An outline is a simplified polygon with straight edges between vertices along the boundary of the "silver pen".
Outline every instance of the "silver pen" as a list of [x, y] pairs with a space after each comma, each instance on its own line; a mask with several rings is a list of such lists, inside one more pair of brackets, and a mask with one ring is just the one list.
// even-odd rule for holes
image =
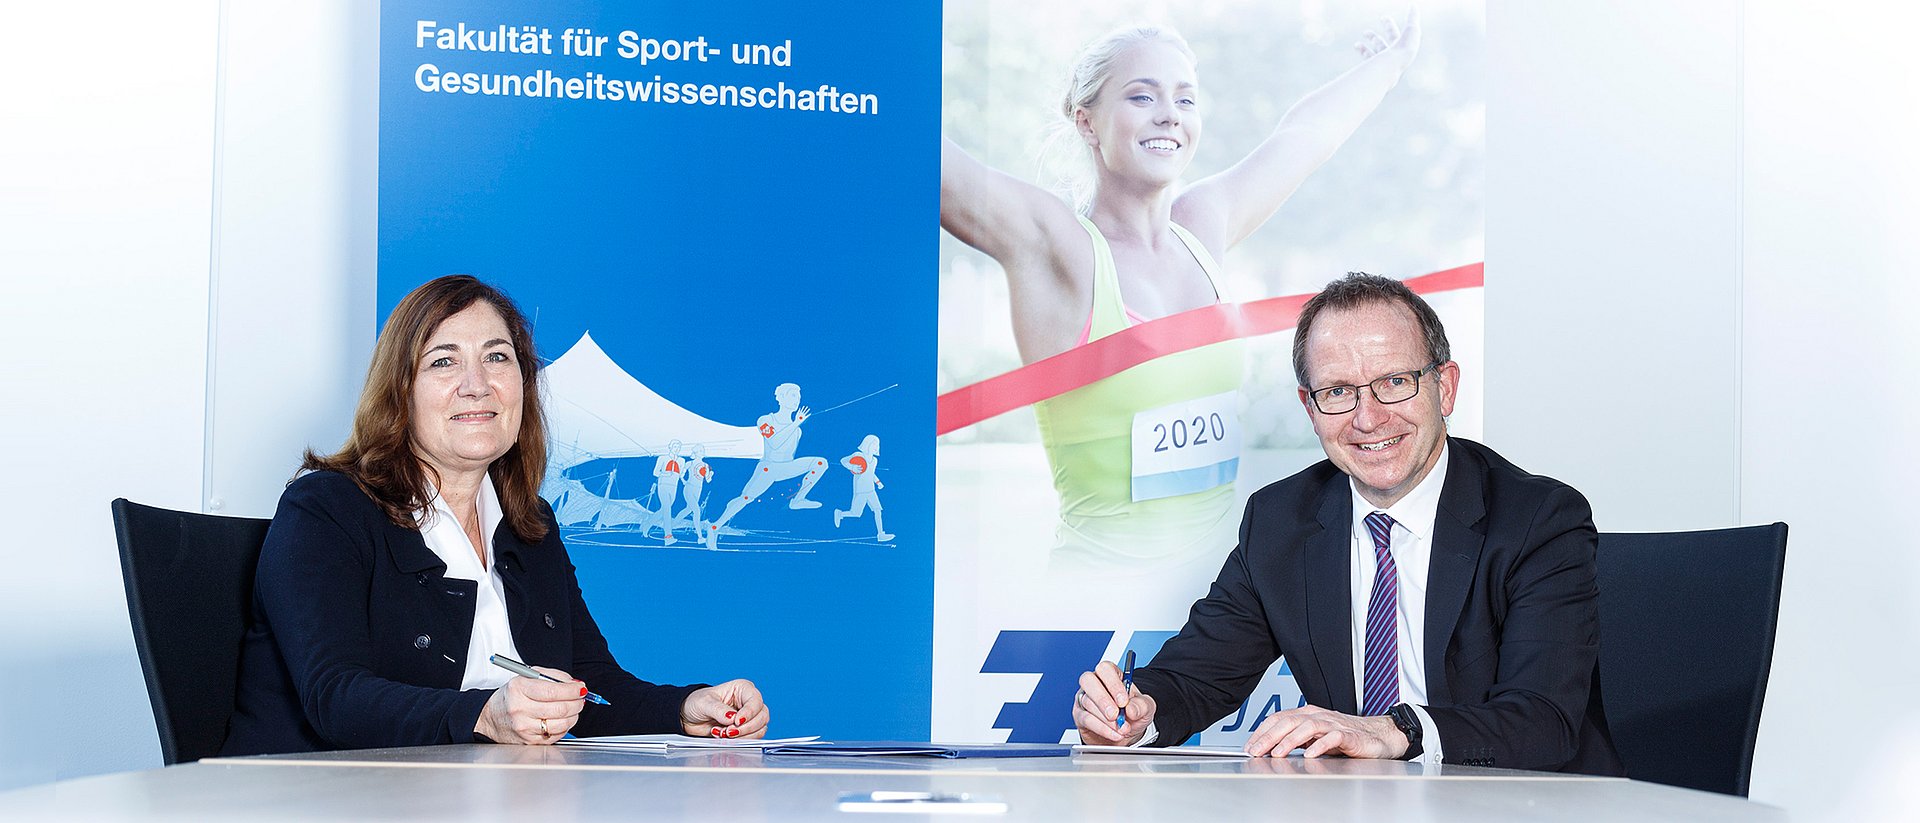
[[[490, 662], [500, 667], [522, 676], [541, 679], [557, 683], [567, 682], [541, 672], [525, 664], [499, 654], [490, 655]], [[595, 693], [589, 691], [583, 696], [587, 701], [606, 706], [611, 706], [610, 702]]]

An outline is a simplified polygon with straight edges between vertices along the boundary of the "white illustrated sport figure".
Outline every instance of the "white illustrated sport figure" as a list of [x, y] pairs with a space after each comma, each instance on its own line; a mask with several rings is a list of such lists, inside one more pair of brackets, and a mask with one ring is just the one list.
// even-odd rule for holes
[[834, 510], [834, 526], [839, 527], [845, 518], [859, 518], [867, 508], [872, 510], [876, 531], [876, 540], [883, 542], [891, 540], [895, 537], [885, 531], [883, 521], [883, 509], [877, 491], [885, 487], [878, 477], [880, 442], [876, 435], [867, 435], [853, 454], [841, 459], [840, 464], [853, 474], [853, 490], [852, 497], [848, 510]]
[[707, 548], [716, 548], [720, 530], [739, 512], [769, 489], [773, 483], [802, 476], [800, 487], [787, 506], [792, 510], [819, 508], [821, 504], [808, 498], [807, 494], [824, 474], [828, 462], [822, 457], [794, 457], [801, 435], [801, 427], [810, 414], [807, 408], [799, 405], [801, 390], [797, 384], [783, 383], [773, 391], [779, 409], [757, 419], [759, 434], [764, 438], [763, 454], [740, 494], [729, 501], [720, 518], [705, 529]]

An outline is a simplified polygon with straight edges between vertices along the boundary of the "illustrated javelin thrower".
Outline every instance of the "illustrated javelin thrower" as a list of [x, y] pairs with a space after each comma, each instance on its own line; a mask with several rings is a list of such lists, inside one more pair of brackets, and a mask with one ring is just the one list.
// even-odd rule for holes
[[[757, 426], [764, 440], [762, 457], [739, 495], [729, 500], [721, 516], [705, 529], [706, 548], [716, 549], [719, 532], [733, 517], [767, 491], [773, 483], [802, 476], [800, 487], [788, 504], [788, 508], [797, 510], [819, 508], [821, 504], [808, 498], [808, 494], [824, 474], [828, 465], [826, 458], [811, 456], [795, 457], [801, 434], [801, 425], [814, 414], [808, 408], [800, 405], [801, 388], [795, 383], [782, 383], [773, 391], [779, 409], [758, 419]], [[894, 384], [859, 398], [839, 404], [823, 411], [832, 411], [898, 386]]]

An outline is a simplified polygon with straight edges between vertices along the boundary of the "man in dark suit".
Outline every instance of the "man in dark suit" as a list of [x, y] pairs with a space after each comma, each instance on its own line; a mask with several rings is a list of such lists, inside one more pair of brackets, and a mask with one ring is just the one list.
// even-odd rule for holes
[[1175, 746], [1240, 704], [1276, 658], [1284, 654], [1309, 705], [1271, 715], [1253, 731], [1246, 748], [1254, 755], [1338, 755], [1606, 774], [1623, 773], [1602, 714], [1597, 671], [1596, 536], [1586, 499], [1563, 483], [1526, 473], [1481, 444], [1445, 435], [1460, 376], [1439, 320], [1427, 303], [1394, 279], [1350, 273], [1303, 306], [1292, 353], [1300, 397], [1329, 458], [1250, 497], [1236, 546], [1206, 597], [1195, 603], [1186, 625], [1125, 688], [1112, 662], [1083, 674], [1073, 713], [1084, 743]]

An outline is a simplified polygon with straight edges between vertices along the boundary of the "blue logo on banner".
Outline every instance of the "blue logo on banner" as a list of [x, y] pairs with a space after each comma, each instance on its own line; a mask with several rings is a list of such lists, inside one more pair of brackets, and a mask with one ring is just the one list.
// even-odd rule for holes
[[1022, 743], [1057, 743], [1072, 725], [1071, 711], [1080, 673], [1088, 670], [1100, 660], [1113, 633], [1098, 631], [1001, 631], [981, 668], [981, 673], [1040, 674], [1040, 678], [1026, 703], [1005, 703], [992, 727], [1012, 730], [1007, 742]]
[[1133, 651], [1136, 656], [1136, 665], [1147, 665], [1152, 661], [1166, 641], [1170, 640], [1177, 632], [1171, 631], [1144, 631], [1134, 631], [1122, 652]]
[[[981, 668], [981, 673], [1040, 674], [1040, 678], [1026, 702], [1005, 702], [992, 727], [1010, 729], [1009, 743], [1057, 743], [1073, 725], [1071, 712], [1080, 674], [1097, 665], [1114, 633], [1098, 631], [1001, 631]], [[1273, 713], [1290, 707], [1280, 694], [1267, 695], [1251, 725], [1246, 721], [1256, 694], [1243, 701], [1235, 713], [1220, 721], [1218, 732], [1249, 731]], [[1134, 631], [1121, 651], [1135, 651], [1137, 665], [1147, 665], [1176, 631]], [[1279, 661], [1278, 675], [1290, 678], [1291, 668], [1284, 659]], [[1299, 697], [1294, 707], [1306, 705], [1304, 697]], [[1200, 742], [1198, 734], [1188, 744]]]
[[[1253, 698], [1259, 696], [1256, 694], [1243, 701], [1231, 719], [1219, 723], [1218, 732], [1229, 733], [1244, 730], [1249, 733], [1255, 729], [1273, 713], [1289, 708], [1280, 694], [1273, 694], [1268, 697], [1251, 725], [1246, 724], [1247, 714]], [[1292, 673], [1288, 662], [1283, 658], [1280, 662], [1278, 674], [1284, 677], [1291, 677]], [[1306, 706], [1306, 698], [1302, 695], [1291, 708]]]

